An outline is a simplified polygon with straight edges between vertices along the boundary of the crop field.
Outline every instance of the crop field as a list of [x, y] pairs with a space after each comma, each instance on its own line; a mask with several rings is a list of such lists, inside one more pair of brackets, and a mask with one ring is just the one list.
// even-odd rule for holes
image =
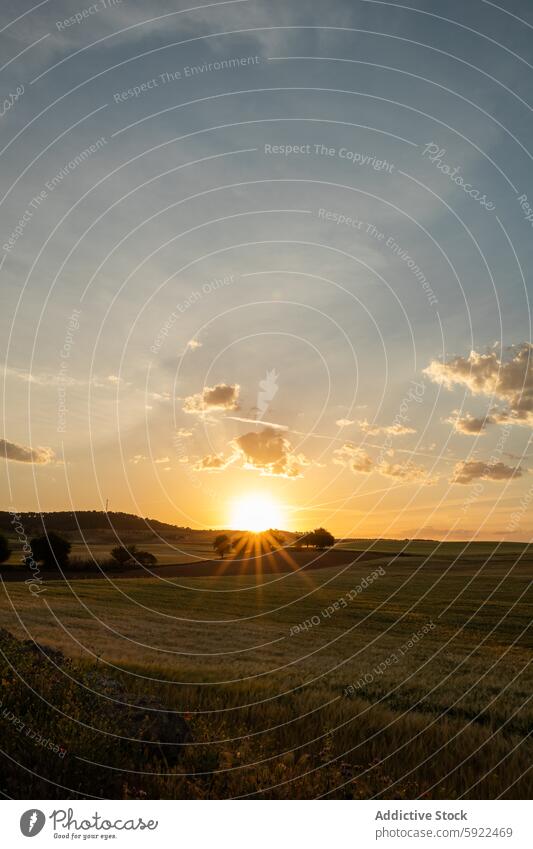
[[[44, 580], [42, 593], [33, 596], [22, 580], [3, 581], [0, 612], [4, 707], [66, 750], [62, 758], [7, 731], [5, 715], [0, 730], [11, 760], [0, 781], [3, 792], [30, 798], [71, 795], [122, 798], [316, 798], [525, 798], [532, 794], [530, 729], [533, 721], [530, 618], [532, 556], [525, 547], [471, 548], [464, 554], [442, 547], [430, 558], [414, 544], [408, 556], [354, 560], [347, 549], [345, 564], [271, 574], [191, 576], [166, 575], [163, 566], [155, 577]], [[144, 706], [146, 723], [141, 727], [125, 706]], [[21, 643], [35, 639], [41, 651]], [[34, 689], [30, 700], [23, 679]], [[167, 734], [169, 721], [177, 735]], [[185, 724], [186, 736], [176, 733]]]

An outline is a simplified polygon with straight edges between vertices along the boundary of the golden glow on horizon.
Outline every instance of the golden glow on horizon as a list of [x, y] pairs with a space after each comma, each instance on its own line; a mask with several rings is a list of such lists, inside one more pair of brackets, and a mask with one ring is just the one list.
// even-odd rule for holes
[[231, 529], [259, 532], [272, 528], [283, 528], [287, 523], [282, 508], [279, 503], [269, 496], [254, 493], [250, 493], [235, 500], [231, 505], [230, 522]]

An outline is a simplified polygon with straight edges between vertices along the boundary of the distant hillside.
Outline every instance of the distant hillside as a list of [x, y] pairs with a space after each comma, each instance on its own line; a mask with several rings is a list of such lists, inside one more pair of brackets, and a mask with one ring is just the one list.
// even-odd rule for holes
[[[185, 528], [148, 518], [143, 518], [136, 515], [122, 512], [109, 512], [93, 510], [89, 511], [65, 511], [37, 513], [33, 512], [24, 512], [20, 514], [20, 520], [27, 535], [41, 532], [44, 526], [48, 531], [53, 530], [67, 532], [103, 530], [130, 531], [151, 531], [161, 533], [183, 533], [190, 532], [190, 528]], [[13, 531], [12, 515], [6, 511], [0, 511], [0, 530], [7, 534]]]

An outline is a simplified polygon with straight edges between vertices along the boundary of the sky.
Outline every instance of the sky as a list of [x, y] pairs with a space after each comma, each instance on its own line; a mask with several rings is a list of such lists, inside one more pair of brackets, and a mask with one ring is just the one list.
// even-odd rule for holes
[[533, 14], [530, 4], [519, 0], [404, 4], [366, 0], [315, 2], [248, 0], [208, 3], [78, 2], [7, 0], [0, 13], [1, 65], [0, 153], [3, 410], [0, 459], [3, 510], [99, 509], [124, 510], [191, 527], [229, 527], [237, 504], [256, 498], [276, 506], [276, 519], [289, 531], [324, 525], [337, 535], [530, 540], [531, 536], [533, 386], [530, 303], [533, 212], [532, 151]]

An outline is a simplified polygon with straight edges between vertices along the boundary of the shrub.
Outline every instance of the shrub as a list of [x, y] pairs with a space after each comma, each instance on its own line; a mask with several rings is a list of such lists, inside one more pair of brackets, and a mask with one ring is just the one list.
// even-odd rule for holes
[[157, 558], [149, 552], [137, 549], [137, 545], [132, 545], [128, 547], [122, 546], [115, 547], [111, 552], [111, 556], [116, 563], [123, 567], [134, 567], [137, 565], [152, 566], [157, 564]]

